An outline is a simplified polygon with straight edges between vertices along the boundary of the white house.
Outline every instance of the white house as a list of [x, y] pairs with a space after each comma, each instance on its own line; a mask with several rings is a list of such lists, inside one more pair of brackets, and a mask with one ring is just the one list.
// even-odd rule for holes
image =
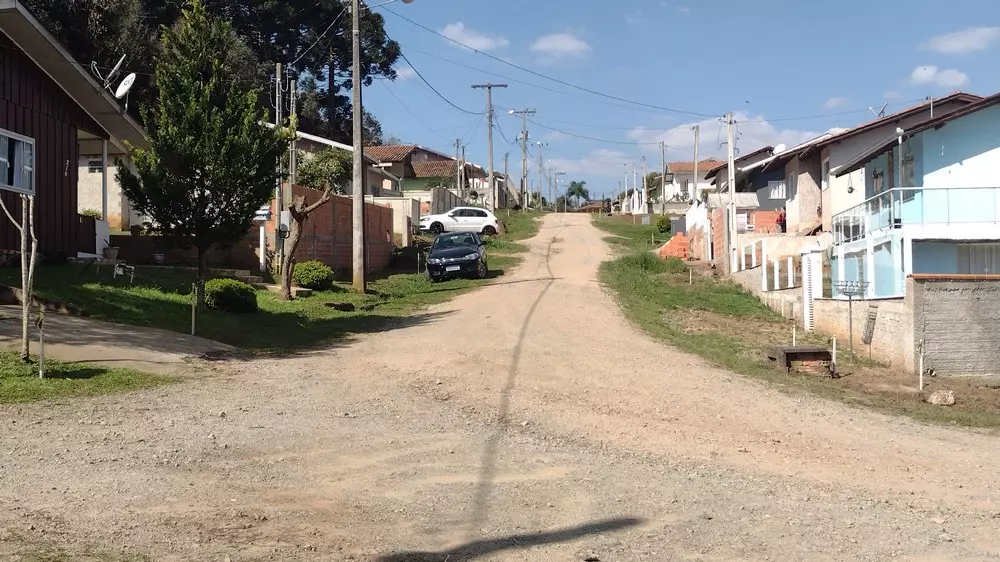
[[981, 100], [979, 95], [957, 92], [943, 98], [932, 100], [831, 136], [821, 142], [814, 144], [804, 156], [818, 154], [820, 163], [820, 174], [822, 197], [823, 230], [832, 229], [832, 216], [862, 203], [865, 199], [865, 180], [860, 170], [848, 175], [843, 173], [844, 165], [858, 156], [881, 144], [888, 138], [895, 138], [896, 127], [906, 129], [929, 118], [940, 116]]
[[907, 277], [912, 274], [1000, 274], [1000, 135], [1000, 93], [936, 117], [917, 122], [912, 120], [867, 150], [842, 163], [833, 175], [840, 178], [860, 173], [864, 183], [857, 186], [862, 202], [832, 216], [835, 243], [831, 266], [836, 296], [837, 282], [855, 282], [862, 288], [867, 299], [905, 296]]
[[712, 190], [711, 180], [707, 177], [714, 169], [726, 163], [712, 158], [699, 161], [696, 166], [694, 161], [684, 162], [671, 162], [666, 165], [668, 179], [672, 173], [672, 180], [665, 185], [667, 201], [685, 202], [702, 198], [700, 193]]

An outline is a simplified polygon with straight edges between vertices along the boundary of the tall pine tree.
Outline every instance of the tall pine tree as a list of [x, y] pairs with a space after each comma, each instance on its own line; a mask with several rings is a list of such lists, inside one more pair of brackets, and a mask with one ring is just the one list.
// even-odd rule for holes
[[202, 300], [206, 268], [205, 256], [212, 246], [235, 243], [250, 230], [255, 211], [269, 200], [276, 184], [277, 163], [288, 148], [289, 135], [262, 125], [267, 113], [259, 105], [259, 91], [246, 89], [241, 69], [232, 64], [245, 48], [228, 23], [209, 16], [201, 0], [193, 0], [177, 25], [164, 31], [154, 78], [158, 101], [143, 111], [151, 145], [149, 149], [132, 148], [131, 153], [136, 172], [120, 165], [118, 178], [126, 195], [138, 211], [152, 218], [157, 231], [179, 244], [198, 249], [199, 304]]

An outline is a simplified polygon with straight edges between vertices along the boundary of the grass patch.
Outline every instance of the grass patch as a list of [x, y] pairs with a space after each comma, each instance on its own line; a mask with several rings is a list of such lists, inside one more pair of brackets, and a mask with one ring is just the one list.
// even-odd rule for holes
[[46, 379], [38, 379], [38, 364], [34, 361], [27, 363], [21, 362], [17, 352], [0, 352], [0, 404], [22, 403], [59, 398], [102, 395], [126, 392], [167, 383], [178, 379], [121, 368], [110, 368], [92, 364], [66, 363], [49, 360], [45, 361]]
[[[511, 214], [511, 230], [499, 239], [499, 247], [491, 248], [489, 255], [490, 280], [457, 279], [440, 283], [431, 283], [413, 267], [406, 273], [390, 274], [370, 282], [368, 295], [355, 293], [345, 284], [335, 284], [331, 290], [314, 292], [312, 296], [288, 302], [278, 300], [273, 293], [257, 291], [259, 313], [236, 314], [200, 309], [197, 319], [197, 332], [199, 336], [255, 352], [278, 353], [308, 348], [342, 339], [347, 334], [377, 331], [393, 325], [431, 320], [429, 316], [417, 314], [424, 307], [446, 301], [456, 295], [491, 282], [519, 263], [520, 258], [513, 253], [523, 248], [516, 241], [537, 233], [537, 214]], [[70, 265], [40, 267], [36, 272], [35, 289], [39, 296], [83, 308], [92, 318], [113, 322], [189, 333], [194, 270], [165, 267], [137, 267], [133, 285], [124, 277], [113, 278], [111, 267], [101, 267], [99, 277], [94, 266]], [[20, 286], [19, 269], [0, 269], [0, 283]], [[329, 304], [354, 305], [354, 311], [346, 312], [332, 308]]]
[[[925, 422], [983, 428], [1000, 428], [1000, 392], [972, 380], [933, 380], [923, 395], [913, 390], [913, 378], [874, 363], [859, 360], [853, 366], [843, 354], [838, 358], [840, 370], [849, 372], [844, 378], [835, 380], [816, 374], [786, 374], [767, 359], [765, 349], [790, 342], [792, 324], [735, 283], [695, 274], [689, 284], [688, 265], [677, 259], [661, 260], [647, 252], [633, 252], [601, 265], [600, 280], [613, 290], [625, 314], [649, 334], [682, 350], [697, 355], [734, 372], [765, 380], [787, 390], [801, 391], [886, 413], [903, 415]], [[926, 404], [922, 398], [928, 393], [941, 388], [953, 389], [958, 399], [956, 406], [945, 408]], [[825, 339], [818, 335], [799, 333], [799, 343], [826, 344]]]
[[655, 216], [652, 219], [654, 224], [646, 225], [637, 222], [640, 218], [626, 215], [622, 216], [617, 215], [609, 217], [604, 215], [595, 214], [592, 219], [595, 226], [612, 235], [603, 239], [620, 252], [637, 251], [645, 251], [660, 247], [672, 237], [671, 232], [661, 233], [655, 225]]

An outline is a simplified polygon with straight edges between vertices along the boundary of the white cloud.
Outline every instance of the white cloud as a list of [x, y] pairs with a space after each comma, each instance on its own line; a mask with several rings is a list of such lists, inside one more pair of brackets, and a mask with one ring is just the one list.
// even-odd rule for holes
[[1000, 39], [1000, 27], [971, 27], [959, 31], [935, 36], [921, 46], [922, 49], [945, 54], [965, 54], [988, 49], [992, 44]]
[[824, 102], [823, 107], [825, 109], [832, 109], [840, 107], [846, 104], [848, 100], [846, 97], [832, 97]]
[[530, 47], [532, 51], [554, 58], [567, 57], [577, 57], [582, 55], [591, 50], [591, 46], [583, 40], [568, 32], [563, 32], [540, 37]]
[[465, 46], [482, 51], [487, 51], [505, 47], [509, 45], [509, 40], [501, 36], [494, 36], [472, 30], [466, 27], [464, 23], [460, 22], [447, 24], [440, 32], [444, 36]]
[[931, 84], [947, 88], [955, 88], [964, 86], [969, 83], [969, 77], [964, 73], [954, 69], [940, 69], [936, 66], [921, 66], [914, 69], [910, 76], [910, 83], [914, 85], [926, 85]]
[[398, 80], [407, 80], [412, 78], [416, 76], [416, 71], [412, 67], [408, 66], [403, 66], [395, 68]]
[[903, 99], [903, 95], [899, 92], [890, 90], [883, 93], [883, 98], [888, 101], [897, 101]]
[[[581, 158], [552, 158], [551, 163], [558, 171], [573, 175], [587, 175], [611, 178], [622, 178], [626, 169], [625, 165], [638, 161], [636, 156], [618, 150], [596, 149], [591, 151]], [[627, 169], [631, 174], [631, 166]]]
[[[651, 152], [659, 152], [654, 144], [663, 141], [668, 147], [668, 160], [693, 160], [694, 134], [691, 127], [698, 124], [700, 128], [699, 158], [723, 157], [726, 153], [724, 125], [717, 119], [707, 119], [696, 123], [688, 123], [665, 130], [659, 130], [642, 127], [634, 129], [628, 133], [629, 139], [643, 143], [653, 143], [645, 146]], [[774, 146], [784, 144], [790, 147], [816, 137], [822, 133], [793, 129], [780, 129], [759, 116], [753, 116], [738, 111], [734, 116], [736, 120], [738, 136], [735, 144], [738, 154], [747, 154], [766, 145]]]

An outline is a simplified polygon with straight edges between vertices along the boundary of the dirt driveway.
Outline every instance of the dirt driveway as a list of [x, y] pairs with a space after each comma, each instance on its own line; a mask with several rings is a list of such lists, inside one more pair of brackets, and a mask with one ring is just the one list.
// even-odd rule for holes
[[0, 558], [58, 548], [77, 556], [140, 553], [156, 560], [537, 560], [541, 561], [730, 560], [1000, 560], [1000, 439], [989, 435], [920, 425], [806, 397], [785, 395], [647, 339], [628, 324], [594, 277], [609, 251], [587, 216], [548, 216], [523, 266], [491, 287], [459, 297], [402, 325], [334, 348], [288, 359], [217, 365], [218, 372], [189, 383], [118, 397], [0, 409]]

